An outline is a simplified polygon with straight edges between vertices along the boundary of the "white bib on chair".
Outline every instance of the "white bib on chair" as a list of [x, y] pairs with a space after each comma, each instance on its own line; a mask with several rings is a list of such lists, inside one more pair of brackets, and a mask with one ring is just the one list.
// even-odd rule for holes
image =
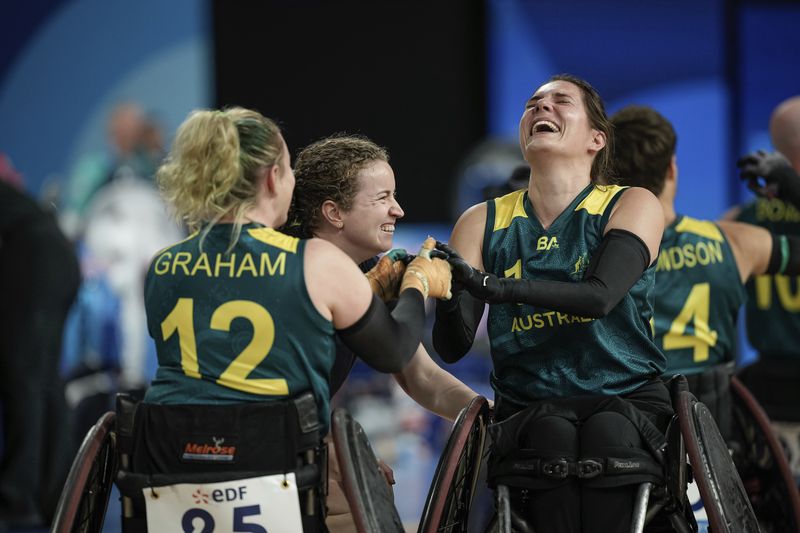
[[198, 484], [188, 483], [142, 489], [146, 506], [148, 532], [214, 533], [219, 532], [281, 533], [302, 533], [302, 527], [298, 491], [294, 473], [290, 473], [213, 483]]

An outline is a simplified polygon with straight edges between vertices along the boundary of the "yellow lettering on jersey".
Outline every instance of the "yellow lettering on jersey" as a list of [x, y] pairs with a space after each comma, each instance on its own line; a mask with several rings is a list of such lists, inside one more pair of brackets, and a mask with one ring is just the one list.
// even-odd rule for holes
[[759, 309], [765, 310], [770, 308], [772, 303], [771, 276], [767, 275], [758, 275], [755, 279], [756, 305]]
[[769, 275], [759, 275], [755, 279], [756, 305], [758, 309], [766, 310], [772, 308], [772, 294], [773, 278], [777, 296], [777, 300], [780, 306], [785, 310], [791, 312], [796, 312], [800, 311], [800, 280], [795, 283], [795, 290], [792, 290], [792, 278], [784, 275], [775, 275], [774, 277]]
[[215, 278], [220, 276], [220, 267], [228, 267], [228, 277], [233, 277], [236, 257], [236, 253], [230, 254], [230, 261], [223, 261], [223, 254], [217, 253], [216, 258], [214, 274]]
[[170, 269], [170, 261], [173, 255], [169, 252], [164, 252], [156, 258], [155, 264], [154, 271], [156, 275], [162, 275], [168, 273]]
[[241, 277], [242, 273], [246, 270], [250, 272], [253, 277], [256, 277], [258, 274], [251, 254], [247, 252], [243, 257], [236, 274], [237, 278]]
[[247, 274], [253, 277], [284, 275], [286, 268], [286, 252], [280, 252], [274, 261], [266, 252], [262, 253], [256, 265], [256, 259], [249, 253], [239, 255], [233, 254], [228, 257], [222, 254], [216, 254], [212, 264], [208, 254], [202, 253], [196, 257], [188, 252], [179, 252], [173, 256], [171, 252], [164, 252], [155, 259], [154, 269], [155, 275], [160, 275], [181, 273], [186, 276], [194, 276], [202, 274], [208, 277], [218, 277], [222, 276], [239, 278]]
[[660, 250], [657, 264], [656, 271], [664, 271], [679, 270], [683, 268], [693, 268], [698, 265], [705, 266], [724, 262], [724, 257], [722, 249], [722, 242], [709, 242], [702, 241], [695, 243], [687, 243], [682, 246], [675, 246]]
[[[672, 350], [688, 348], [693, 349], [693, 362], [702, 362], [709, 359], [710, 348], [716, 345], [718, 338], [718, 332], [710, 329], [709, 320], [710, 298], [710, 283], [702, 283], [693, 285], [683, 307], [672, 323], [669, 330], [663, 337], [663, 350]], [[687, 333], [687, 327], [690, 321], [693, 325], [694, 332]]]
[[504, 271], [504, 276], [507, 278], [521, 279], [521, 259], [518, 259], [513, 266], [508, 269]]
[[756, 204], [756, 219], [760, 221], [781, 222], [800, 222], [800, 212], [793, 206], [786, 204], [780, 200], [776, 199], [770, 199], [760, 198]]
[[547, 236], [543, 236], [538, 239], [537, 244], [537, 250], [544, 250], [546, 251], [552, 248], [558, 248], [558, 244], [557, 239], [555, 236], [549, 238], [549, 240]]
[[552, 311], [541, 313], [528, 314], [522, 317], [513, 317], [511, 329], [511, 332], [526, 331], [533, 329], [541, 329], [573, 324], [590, 322], [596, 319]]
[[190, 276], [195, 276], [199, 270], [204, 271], [207, 277], [212, 277], [212, 273], [207, 253], [201, 253], [194, 265], [191, 272]]
[[277, 271], [280, 275], [284, 275], [285, 269], [286, 256], [285, 252], [281, 252], [274, 263], [271, 260], [270, 256], [266, 253], [261, 253], [260, 275], [263, 276], [266, 270], [270, 276], [274, 276]]
[[792, 312], [800, 311], [800, 286], [796, 287], [796, 291], [792, 291], [789, 277], [782, 275], [776, 275], [774, 279], [780, 303], [785, 310]]
[[189, 275], [189, 269], [185, 266], [192, 260], [192, 255], [187, 252], [180, 252], [176, 254], [172, 264], [172, 274], [174, 275], [178, 267], [182, 268], [184, 275]]

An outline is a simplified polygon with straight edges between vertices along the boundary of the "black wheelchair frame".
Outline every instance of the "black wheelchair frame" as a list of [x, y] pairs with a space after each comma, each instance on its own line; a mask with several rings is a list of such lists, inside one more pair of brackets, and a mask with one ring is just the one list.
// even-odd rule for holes
[[[726, 454], [711, 454], [707, 443], [724, 444], [714, 421], [704, 404], [700, 403], [688, 390], [685, 379], [681, 377], [673, 384], [672, 397], [676, 412], [668, 428], [664, 484], [643, 483], [638, 489], [631, 528], [631, 532], [641, 532], [657, 515], [665, 515], [674, 530], [683, 533], [698, 531], [686, 494], [686, 487], [693, 473], [708, 513], [710, 527], [715, 532], [759, 532], [759, 527], [748, 498], [731, 458]], [[459, 417], [437, 467], [420, 524], [419, 533], [472, 531], [468, 522], [474, 486], [465, 485], [470, 490], [463, 490], [465, 479], [474, 479], [479, 469], [486, 441], [486, 429], [490, 416], [486, 399], [475, 399]], [[496, 519], [488, 530], [502, 533], [511, 533], [517, 520], [509, 504], [508, 488], [501, 485], [496, 492]], [[727, 477], [722, 481], [717, 470], [725, 472]], [[470, 450], [481, 450], [476, 459], [476, 454]]]
[[[120, 443], [129, 428], [118, 427], [125, 417], [109, 411], [103, 415], [87, 434], [74, 459], [62, 492], [51, 527], [51, 533], [100, 533], [102, 529], [112, 488], [116, 483], [120, 489], [123, 518], [133, 516], [133, 501], [124, 494], [138, 483], [138, 478], [146, 477], [151, 485], [158, 486], [174, 483], [207, 483], [236, 479], [237, 473], [224, 472], [176, 474], [171, 477], [164, 474], [135, 474], [128, 471], [127, 457]], [[320, 465], [310, 464], [298, 468], [295, 472], [298, 488], [314, 486], [320, 474]], [[301, 508], [309, 508], [314, 503], [310, 498], [305, 500], [301, 496]], [[248, 476], [249, 472], [240, 472], [245, 478], [266, 473], [257, 471]]]

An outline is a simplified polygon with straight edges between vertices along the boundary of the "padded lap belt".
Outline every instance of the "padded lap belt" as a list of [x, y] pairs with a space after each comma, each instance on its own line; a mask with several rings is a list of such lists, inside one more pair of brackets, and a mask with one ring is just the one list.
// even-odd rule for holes
[[[613, 486], [625, 481], [627, 475], [633, 481], [663, 479], [663, 457], [667, 439], [644, 415], [629, 402], [617, 396], [607, 397], [580, 397], [536, 402], [525, 409], [503, 421], [489, 426], [494, 445], [489, 463], [488, 481], [491, 486], [501, 483], [512, 486], [527, 486], [540, 489], [556, 480], [565, 480], [572, 476], [582, 479], [590, 479], [613, 475], [618, 481], [608, 480]], [[521, 436], [537, 419], [552, 416], [561, 417], [576, 424], [594, 414], [604, 412], [616, 412], [629, 420], [639, 433], [646, 449], [629, 448], [625, 450], [625, 457], [584, 457], [577, 460], [568, 459], [569, 453], [545, 456], [538, 450], [520, 448]]]
[[494, 465], [491, 478], [502, 478], [510, 476], [539, 477], [554, 479], [565, 479], [569, 477], [575, 477], [581, 479], [590, 479], [603, 475], [626, 475], [641, 474], [660, 477], [662, 473], [662, 466], [646, 452], [636, 453], [638, 450], [631, 450], [631, 456], [620, 458], [611, 457], [601, 458], [588, 458], [575, 461], [571, 461], [563, 457], [541, 457], [536, 450], [521, 449], [507, 455], [502, 461]]

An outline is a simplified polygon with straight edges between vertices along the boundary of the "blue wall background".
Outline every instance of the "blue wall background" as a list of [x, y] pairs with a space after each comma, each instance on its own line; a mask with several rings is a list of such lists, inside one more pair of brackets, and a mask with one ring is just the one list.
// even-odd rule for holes
[[[601, 3], [585, 0], [486, 0], [488, 45], [484, 59], [487, 65], [487, 136], [514, 139], [522, 105], [538, 84], [556, 72], [571, 72], [590, 80], [605, 97], [609, 113], [629, 103], [651, 104], [674, 122], [679, 136], [678, 153], [681, 176], [678, 209], [698, 216], [715, 217], [747, 194], [735, 184], [734, 158], [754, 148], [769, 147], [766, 122], [773, 107], [782, 99], [800, 92], [800, 70], [796, 66], [800, 48], [800, 6], [793, 3], [657, 0], [644, 3], [610, 0]], [[143, 1], [134, 3], [96, 0], [35, 0], [10, 7], [0, 36], [0, 148], [25, 175], [30, 191], [38, 193], [45, 182], [66, 175], [80, 154], [105, 149], [105, 117], [115, 102], [132, 99], [140, 102], [160, 118], [169, 135], [191, 109], [213, 104], [210, 4], [205, 0]], [[312, 2], [306, 12], [313, 17]]]
[[176, 0], [168, 2], [145, 0], [134, 2], [91, 0], [13, 3], [2, 25], [11, 29], [3, 38], [0, 59], [0, 152], [6, 153], [25, 177], [28, 189], [36, 195], [46, 181], [57, 180], [68, 173], [81, 154], [105, 150], [105, 128], [108, 112], [117, 102], [133, 100], [155, 115], [167, 132], [173, 132], [191, 109], [210, 105], [212, 101], [209, 8], [204, 0]]

